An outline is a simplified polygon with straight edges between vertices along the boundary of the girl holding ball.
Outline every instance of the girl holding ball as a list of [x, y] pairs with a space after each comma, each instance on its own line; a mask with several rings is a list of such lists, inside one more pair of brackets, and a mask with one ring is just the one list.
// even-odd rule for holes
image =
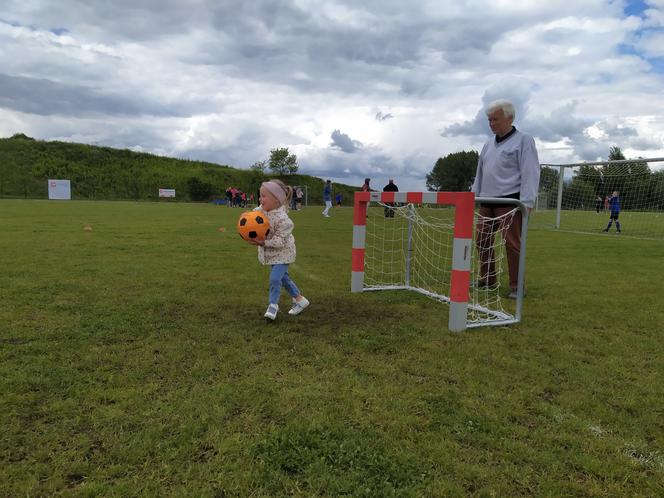
[[262, 183], [260, 188], [259, 205], [256, 210], [260, 209], [267, 215], [271, 228], [266, 240], [249, 242], [258, 246], [258, 259], [262, 264], [271, 266], [269, 282], [269, 305], [264, 315], [268, 320], [275, 321], [279, 308], [279, 299], [283, 286], [293, 299], [293, 304], [288, 313], [292, 315], [299, 315], [310, 303], [300, 292], [288, 273], [288, 265], [295, 262], [296, 252], [295, 240], [292, 232], [295, 225], [288, 215], [287, 209], [293, 194], [293, 188], [276, 179]]

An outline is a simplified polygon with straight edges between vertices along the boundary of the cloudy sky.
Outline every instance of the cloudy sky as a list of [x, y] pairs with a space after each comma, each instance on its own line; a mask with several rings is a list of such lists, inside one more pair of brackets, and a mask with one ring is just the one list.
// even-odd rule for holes
[[437, 158], [461, 150], [480, 149], [489, 132], [482, 106], [497, 98], [510, 98], [517, 106], [516, 126], [535, 137], [543, 164], [606, 158], [610, 146], [619, 145], [627, 157], [664, 157], [664, 0], [466, 0], [113, 0], [0, 0], [0, 137], [21, 132], [39, 139], [90, 143], [244, 167], [267, 158], [271, 148], [286, 147], [298, 155], [300, 172], [358, 186], [366, 175], [379, 188], [392, 176], [403, 190], [421, 190]]

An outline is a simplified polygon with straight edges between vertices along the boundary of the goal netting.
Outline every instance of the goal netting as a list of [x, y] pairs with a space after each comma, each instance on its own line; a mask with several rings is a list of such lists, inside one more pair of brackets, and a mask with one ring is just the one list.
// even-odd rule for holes
[[[375, 201], [369, 203], [366, 213], [366, 233], [364, 243], [363, 281], [362, 291], [395, 290], [411, 290], [441, 302], [453, 304], [451, 297], [460, 291], [453, 288], [453, 274], [457, 272], [459, 255], [455, 255], [455, 244], [459, 250], [459, 239], [455, 235], [456, 207], [429, 203], [394, 203]], [[464, 281], [467, 302], [464, 328], [491, 325], [503, 325], [517, 322], [520, 318], [521, 295], [518, 302], [507, 298], [511, 290], [508, 283], [508, 267], [503, 234], [511, 226], [518, 211], [516, 206], [503, 215], [495, 218], [481, 217], [477, 208], [473, 210], [472, 234], [461, 250], [466, 252], [468, 272]]]
[[612, 214], [618, 214], [620, 236], [664, 240], [664, 158], [625, 160], [559, 165], [542, 165], [539, 192], [535, 215], [531, 221], [531, 228], [555, 228], [565, 231], [614, 235], [618, 233], [615, 220], [608, 226]]

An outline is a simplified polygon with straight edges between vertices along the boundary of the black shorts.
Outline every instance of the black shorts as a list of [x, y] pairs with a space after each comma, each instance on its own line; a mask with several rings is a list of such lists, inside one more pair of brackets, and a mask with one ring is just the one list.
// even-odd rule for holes
[[619, 212], [611, 212], [610, 215], [610, 219], [615, 220], [617, 221], [619, 217]]

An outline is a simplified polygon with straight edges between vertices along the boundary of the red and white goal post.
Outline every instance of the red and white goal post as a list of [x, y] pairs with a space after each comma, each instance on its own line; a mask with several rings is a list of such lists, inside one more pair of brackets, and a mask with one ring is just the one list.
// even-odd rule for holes
[[[491, 325], [506, 325], [520, 322], [523, 302], [525, 266], [525, 249], [528, 218], [527, 209], [519, 200], [476, 197], [472, 192], [356, 192], [354, 202], [351, 291], [356, 292], [384, 290], [412, 290], [450, 305], [448, 326], [451, 331], [462, 331], [467, 328]], [[476, 286], [481, 272], [486, 274], [486, 260], [481, 267], [476, 240], [478, 227], [491, 226], [493, 232], [500, 233], [508, 228], [517, 212], [521, 213], [522, 221], [517, 298], [514, 305], [504, 298], [500, 283], [507, 267], [504, 255], [504, 239], [499, 235], [485, 235], [482, 239], [496, 241], [491, 256], [492, 279], [497, 283], [484, 287]], [[484, 218], [476, 223], [479, 215], [475, 209], [475, 202], [515, 205], [508, 214], [499, 218]]]

